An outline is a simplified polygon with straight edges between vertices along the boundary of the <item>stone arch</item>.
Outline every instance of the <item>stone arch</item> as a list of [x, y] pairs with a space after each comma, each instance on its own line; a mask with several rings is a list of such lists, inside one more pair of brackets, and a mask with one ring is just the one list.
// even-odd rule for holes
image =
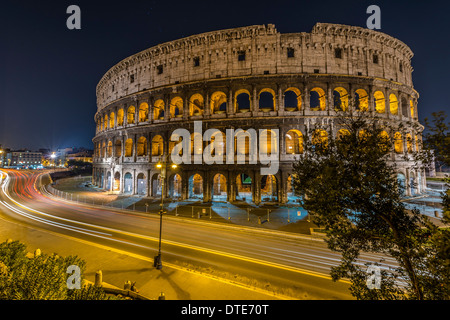
[[334, 106], [335, 111], [346, 111], [348, 110], [349, 100], [349, 96], [348, 92], [345, 88], [341, 87], [337, 87], [333, 90]]
[[133, 155], [133, 140], [130, 138], [125, 141], [125, 157], [132, 157]]
[[122, 143], [120, 139], [117, 139], [115, 142], [114, 146], [115, 150], [114, 151], [115, 157], [121, 157], [122, 153]]
[[278, 153], [278, 148], [279, 146], [277, 133], [273, 130], [269, 129], [262, 129], [264, 130], [260, 130], [259, 136], [260, 134], [259, 140], [260, 144], [259, 146], [261, 153], [269, 155], [274, 153]]
[[182, 195], [182, 179], [180, 174], [176, 173], [175, 173], [169, 177], [169, 191], [168, 196], [171, 198], [180, 198]]
[[289, 112], [296, 111], [300, 111], [301, 109], [302, 103], [302, 99], [301, 92], [298, 88], [294, 87], [290, 87], [284, 91], [284, 106], [286, 111], [291, 111]]
[[139, 195], [146, 195], [147, 193], [147, 180], [145, 174], [141, 172], [142, 173], [137, 174], [136, 181], [136, 189], [137, 187], [136, 193]]
[[326, 110], [326, 97], [325, 90], [319, 87], [316, 87], [310, 90], [310, 109], [314, 111], [322, 111]]
[[225, 175], [221, 173], [217, 173], [213, 176], [212, 181], [212, 198], [211, 196], [212, 201], [227, 201], [227, 180]]
[[192, 116], [198, 116], [203, 115], [204, 109], [204, 99], [202, 95], [198, 93], [196, 93], [191, 96], [189, 100], [189, 115]]
[[123, 126], [124, 122], [124, 112], [123, 108], [119, 108], [121, 109], [118, 109], [117, 114], [117, 125], [119, 126]]
[[134, 124], [135, 122], [135, 107], [131, 105], [127, 110], [127, 124]]
[[362, 112], [368, 111], [369, 107], [369, 96], [366, 90], [362, 89], [357, 89], [355, 92], [355, 98], [354, 96], [355, 104], [355, 109]]
[[389, 96], [389, 103], [390, 113], [394, 115], [398, 115], [398, 100], [396, 95], [392, 93]]
[[138, 138], [136, 148], [137, 146], [137, 156], [147, 156], [148, 152], [147, 151], [147, 139], [143, 136], [142, 136]]
[[258, 109], [264, 112], [275, 111], [276, 109], [276, 95], [274, 90], [270, 88], [264, 88], [259, 92], [258, 97]]
[[164, 141], [161, 135], [157, 135], [152, 138], [152, 156], [162, 156], [163, 154], [164, 145]]
[[109, 126], [110, 128], [114, 128], [115, 126], [115, 113], [113, 112], [111, 112], [109, 118]]
[[395, 132], [394, 135], [394, 149], [396, 153], [403, 153], [403, 141], [402, 136], [400, 132]]
[[383, 92], [379, 91], [375, 91], [373, 97], [374, 98], [375, 110], [378, 113], [385, 113], [385, 98]]
[[107, 157], [110, 157], [108, 158], [112, 157], [113, 147], [112, 141], [110, 140], [109, 139], [107, 146]]
[[170, 103], [170, 117], [173, 118], [178, 118], [183, 116], [183, 105], [184, 107], [183, 99], [179, 96], [173, 97]]
[[133, 177], [131, 173], [130, 172], [126, 172], [124, 175], [124, 186], [123, 193], [128, 194], [132, 194], [133, 192]]
[[164, 119], [164, 115], [165, 105], [164, 101], [161, 99], [159, 99], [155, 101], [153, 108], [153, 117], [155, 120], [159, 120]]
[[249, 112], [251, 109], [251, 102], [250, 98], [251, 96], [249, 91], [245, 89], [240, 89], [235, 92], [234, 101], [234, 108], [236, 113], [242, 113]]
[[278, 187], [278, 180], [276, 176], [274, 175], [265, 175], [261, 176], [261, 202], [278, 202], [278, 196], [279, 192]]
[[409, 133], [407, 133], [405, 137], [406, 139], [406, 147], [407, 147], [406, 149], [408, 153], [412, 153], [413, 151], [413, 144], [412, 135]]
[[236, 191], [235, 189], [236, 196], [236, 200], [246, 201], [248, 202], [252, 201], [253, 181], [251, 177], [251, 176], [246, 173], [240, 173], [236, 175]]
[[188, 188], [189, 192], [188, 197], [191, 198], [198, 199], [202, 199], [204, 198], [203, 189], [203, 176], [198, 173], [196, 173], [191, 175], [188, 179]]
[[402, 97], [401, 100], [401, 110], [402, 116], [407, 117], [408, 115], [408, 106], [407, 101], [405, 97]]
[[151, 178], [150, 182], [152, 187], [151, 188], [152, 194], [150, 194], [154, 197], [159, 197], [162, 195], [162, 179], [160, 173], [154, 173], [151, 177]]
[[149, 120], [148, 117], [149, 111], [149, 107], [147, 103], [144, 102], [140, 104], [139, 109], [139, 122], [145, 122]]
[[220, 113], [225, 113], [227, 110], [227, 98], [226, 94], [220, 91], [216, 91], [211, 95], [210, 102], [211, 114]]
[[299, 154], [303, 153], [303, 135], [300, 130], [296, 129], [291, 129], [286, 133], [285, 138], [286, 154]]
[[104, 130], [107, 130], [108, 126], [108, 116], [106, 113], [104, 116]]
[[114, 177], [113, 191], [120, 191], [120, 186], [121, 184], [120, 179], [121, 177], [120, 172], [115, 172]]
[[328, 133], [326, 130], [322, 129], [315, 129], [312, 136], [312, 143], [317, 147], [322, 148], [326, 148], [328, 144]]

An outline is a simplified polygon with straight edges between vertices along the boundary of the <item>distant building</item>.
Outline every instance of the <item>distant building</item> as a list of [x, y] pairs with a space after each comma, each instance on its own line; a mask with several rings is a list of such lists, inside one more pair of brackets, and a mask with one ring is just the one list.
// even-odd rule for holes
[[4, 167], [17, 168], [24, 168], [31, 169], [42, 168], [42, 152], [35, 152], [27, 150], [19, 150], [17, 151], [11, 151], [6, 154], [3, 165]]
[[67, 161], [72, 160], [80, 161], [84, 162], [88, 162], [92, 163], [93, 161], [93, 150], [84, 150], [82, 151], [78, 151], [80, 152], [66, 154], [66, 159]]

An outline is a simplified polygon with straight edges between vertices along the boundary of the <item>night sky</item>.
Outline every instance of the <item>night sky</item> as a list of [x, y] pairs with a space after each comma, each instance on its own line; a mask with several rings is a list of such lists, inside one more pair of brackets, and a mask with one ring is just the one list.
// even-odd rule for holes
[[[418, 110], [421, 121], [436, 111], [445, 110], [450, 117], [450, 103], [446, 100], [449, 93], [450, 58], [450, 4], [445, 1], [311, 1], [290, 0], [256, 1], [93, 1], [18, 1], [8, 0], [0, 3], [0, 144], [11, 149], [28, 148], [34, 150], [41, 148], [55, 149], [66, 147], [80, 147], [93, 148], [91, 140], [95, 132], [94, 115], [96, 111], [96, 100], [95, 91], [97, 83], [108, 69], [126, 57], [160, 43], [204, 32], [251, 25], [273, 23], [279, 32], [310, 32], [315, 22], [336, 23], [365, 27], [367, 18], [366, 10], [369, 5], [375, 4], [381, 7], [381, 31], [399, 39], [408, 45], [415, 54], [412, 60], [414, 86], [420, 95]], [[77, 4], [81, 9], [81, 30], [70, 30], [66, 29], [67, 6]]]

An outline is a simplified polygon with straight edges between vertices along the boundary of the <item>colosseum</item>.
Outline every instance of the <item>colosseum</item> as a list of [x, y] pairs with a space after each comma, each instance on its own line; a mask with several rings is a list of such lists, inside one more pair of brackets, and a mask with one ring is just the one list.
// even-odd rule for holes
[[[412, 164], [402, 156], [419, 148], [420, 132], [414, 130], [410, 123], [418, 123], [417, 102], [420, 94], [413, 88], [411, 59], [414, 53], [403, 42], [383, 33], [359, 27], [334, 24], [318, 23], [308, 32], [279, 34], [273, 24], [251, 26], [203, 33], [157, 45], [124, 59], [107, 71], [97, 86], [96, 134], [93, 139], [94, 147], [93, 184], [110, 192], [160, 198], [164, 189], [164, 197], [180, 200], [192, 199], [205, 202], [218, 201], [244, 201], [257, 205], [267, 202], [281, 204], [294, 203], [298, 200], [292, 190], [291, 178], [292, 162], [302, 152], [303, 138], [306, 128], [317, 128], [322, 136], [336, 135], [339, 128], [333, 125], [337, 110], [354, 109], [396, 124], [400, 123], [409, 124], [407, 133], [393, 132], [389, 133], [394, 140], [391, 157], [399, 166], [398, 178], [404, 183], [406, 196], [420, 194], [425, 186], [424, 172], [412, 169]], [[229, 129], [255, 130], [266, 135], [258, 141], [258, 147], [276, 151], [279, 163], [278, 171], [272, 175], [261, 175], [261, 164], [248, 161], [254, 151], [244, 139], [234, 145], [236, 154], [245, 156], [245, 163], [184, 163], [175, 168], [171, 166], [170, 155], [177, 141], [171, 141], [172, 132], [180, 127], [192, 132], [190, 153], [195, 157], [202, 154], [209, 143], [215, 146], [209, 149], [215, 156], [224, 157], [225, 131]], [[224, 138], [195, 144], [194, 124], [201, 120], [202, 131], [212, 128], [222, 131]]]

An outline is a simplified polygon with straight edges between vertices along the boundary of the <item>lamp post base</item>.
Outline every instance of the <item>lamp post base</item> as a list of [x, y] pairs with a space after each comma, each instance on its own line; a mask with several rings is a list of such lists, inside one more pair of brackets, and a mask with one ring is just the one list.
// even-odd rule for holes
[[162, 269], [162, 265], [161, 256], [159, 253], [158, 255], [154, 257], [154, 266], [157, 270], [161, 270]]

